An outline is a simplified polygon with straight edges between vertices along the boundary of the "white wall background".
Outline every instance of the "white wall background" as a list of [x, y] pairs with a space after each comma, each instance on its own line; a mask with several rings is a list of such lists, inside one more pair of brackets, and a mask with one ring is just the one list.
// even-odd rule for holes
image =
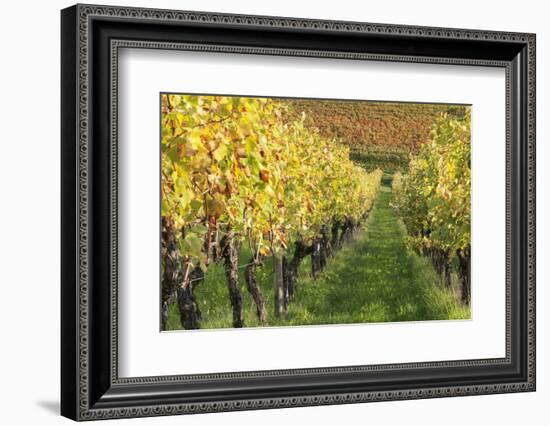
[[[68, 1], [53, 0], [48, 2], [26, 1], [5, 3], [2, 8], [0, 86], [0, 315], [0, 417], [5, 425], [34, 424], [48, 425], [69, 424], [68, 420], [58, 416], [59, 394], [59, 214], [59, 108], [59, 9], [71, 5]], [[459, 2], [388, 0], [382, 2], [281, 0], [266, 2], [248, 0], [131, 0], [110, 1], [104, 0], [102, 4], [119, 4], [136, 6], [390, 23], [532, 32], [537, 33], [538, 162], [538, 310], [538, 389], [536, 393], [363, 404], [162, 418], [109, 421], [101, 424], [140, 424], [237, 425], [271, 425], [308, 423], [322, 425], [351, 423], [465, 426], [488, 421], [498, 425], [547, 424], [550, 395], [550, 314], [550, 293], [546, 287], [550, 277], [550, 227], [544, 219], [550, 217], [550, 167], [545, 167], [550, 158], [550, 148], [546, 143], [550, 130], [545, 118], [550, 115], [550, 96], [548, 82], [550, 75], [550, 28], [547, 23], [548, 12], [543, 1], [482, 1], [463, 0]]]

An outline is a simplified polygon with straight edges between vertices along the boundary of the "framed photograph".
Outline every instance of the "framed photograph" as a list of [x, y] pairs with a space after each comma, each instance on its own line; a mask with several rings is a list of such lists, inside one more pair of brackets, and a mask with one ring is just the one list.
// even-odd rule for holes
[[77, 5], [61, 11], [62, 96], [62, 342], [61, 413], [69, 419], [84, 420], [535, 391], [535, 34], [84, 5]]

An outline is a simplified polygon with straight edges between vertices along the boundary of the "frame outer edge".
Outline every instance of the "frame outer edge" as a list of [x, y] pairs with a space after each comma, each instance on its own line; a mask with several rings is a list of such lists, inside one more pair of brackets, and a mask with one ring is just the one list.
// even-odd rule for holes
[[528, 66], [528, 103], [527, 107], [528, 129], [528, 156], [527, 160], [528, 168], [528, 192], [527, 196], [528, 208], [528, 297], [528, 342], [529, 346], [528, 355], [528, 379], [532, 390], [536, 392], [536, 34], [529, 34], [527, 46]]
[[61, 414], [74, 420], [78, 419], [78, 392], [79, 384], [77, 371], [78, 367], [78, 309], [77, 296], [78, 290], [77, 271], [78, 266], [76, 237], [78, 220], [76, 216], [77, 204], [76, 200], [77, 194], [76, 166], [77, 162], [76, 140], [77, 118], [76, 108], [77, 94], [77, 59], [78, 51], [77, 6], [62, 9], [61, 14], [61, 141], [61, 216], [61, 324]]

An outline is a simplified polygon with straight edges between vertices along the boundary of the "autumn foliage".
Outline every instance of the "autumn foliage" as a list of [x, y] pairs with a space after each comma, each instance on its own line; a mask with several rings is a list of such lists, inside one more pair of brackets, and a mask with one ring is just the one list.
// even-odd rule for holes
[[[210, 264], [224, 258], [234, 310], [241, 310], [236, 279], [235, 252], [244, 243], [255, 253], [250, 263], [259, 263], [264, 256], [285, 256], [293, 252], [295, 242], [310, 248], [322, 237], [328, 227], [342, 234], [357, 224], [371, 208], [380, 183], [381, 170], [369, 173], [349, 159], [350, 148], [304, 124], [305, 116], [290, 120], [289, 104], [270, 99], [216, 96], [162, 95], [162, 218], [166, 232], [174, 234], [178, 245], [177, 257], [180, 269], [171, 274], [178, 288], [188, 289], [195, 276], [206, 273]], [[194, 303], [192, 294], [187, 294], [184, 306]], [[243, 326], [237, 311], [234, 321], [235, 326]]]
[[458, 270], [462, 283], [462, 294], [464, 302], [469, 302], [470, 295], [469, 280], [470, 271], [471, 181], [470, 156], [471, 113], [469, 107], [462, 118], [453, 118], [445, 114], [438, 117], [431, 129], [429, 141], [421, 146], [417, 153], [411, 157], [408, 174], [395, 173], [393, 180], [394, 206], [404, 222], [409, 234], [408, 241], [411, 247], [431, 257], [435, 267], [450, 279], [451, 262], [457, 257]]

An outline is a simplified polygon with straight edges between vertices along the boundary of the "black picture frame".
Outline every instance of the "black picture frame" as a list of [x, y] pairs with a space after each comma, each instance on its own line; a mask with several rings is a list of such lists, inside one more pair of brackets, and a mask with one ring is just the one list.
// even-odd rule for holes
[[[83, 420], [286, 407], [528, 391], [535, 391], [535, 34], [300, 19], [88, 5], [76, 5], [61, 11], [61, 92], [62, 106], [61, 129], [62, 254], [61, 303], [61, 414], [75, 420]], [[506, 70], [506, 269], [507, 337], [505, 358], [367, 366], [329, 366], [325, 368], [179, 376], [119, 378], [117, 371], [117, 158], [116, 133], [117, 49], [123, 46], [164, 49], [192, 48], [197, 50], [375, 60], [501, 67]]]

